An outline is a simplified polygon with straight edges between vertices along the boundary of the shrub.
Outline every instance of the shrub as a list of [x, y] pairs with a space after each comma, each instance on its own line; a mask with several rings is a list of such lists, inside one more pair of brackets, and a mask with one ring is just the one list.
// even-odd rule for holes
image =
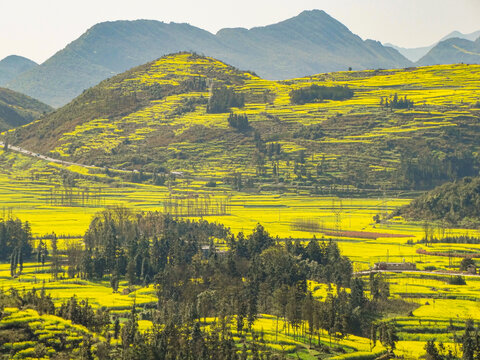
[[224, 86], [219, 88], [214, 89], [210, 98], [207, 105], [207, 113], [224, 113], [229, 111], [231, 107], [243, 107], [245, 102], [244, 95], [235, 93], [236, 92], [232, 89]]
[[215, 180], [211, 180], [209, 181], [204, 185], [207, 187], [212, 187], [212, 188], [217, 186], [216, 182]]
[[451, 285], [466, 285], [466, 283], [465, 278], [459, 275], [455, 276], [454, 276], [449, 279], [448, 282]]
[[352, 98], [354, 94], [353, 90], [349, 89], [348, 87], [338, 86], [333, 87], [319, 86], [314, 84], [309, 87], [291, 91], [290, 96], [291, 102], [294, 104], [302, 105], [306, 103], [310, 103], [319, 102], [323, 100], [342, 100]]
[[229, 117], [228, 118], [228, 122], [230, 126], [239, 130], [246, 130], [250, 127], [249, 125], [248, 118], [246, 114], [238, 114], [230, 113]]

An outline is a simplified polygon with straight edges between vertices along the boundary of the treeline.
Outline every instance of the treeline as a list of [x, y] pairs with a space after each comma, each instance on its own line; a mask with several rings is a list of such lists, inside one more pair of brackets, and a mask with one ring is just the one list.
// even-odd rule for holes
[[245, 99], [244, 94], [238, 94], [231, 88], [223, 86], [221, 87], [213, 89], [207, 105], [207, 113], [225, 113], [229, 111], [233, 107], [242, 108], [245, 103]]
[[330, 87], [313, 84], [309, 87], [303, 88], [296, 90], [290, 91], [290, 99], [293, 104], [304, 105], [302, 104], [310, 103], [319, 102], [323, 100], [343, 100], [351, 98], [354, 96], [354, 91], [346, 86], [338, 86]]
[[395, 109], [409, 109], [414, 107], [414, 101], [409, 99], [408, 99], [406, 95], [402, 98], [401, 96], [400, 98], [396, 92], [392, 97], [388, 98], [384, 98], [384, 97], [381, 98], [380, 105], [388, 108]]
[[80, 257], [72, 257], [72, 261], [68, 261], [69, 273], [87, 279], [100, 279], [107, 275], [111, 276], [112, 286], [115, 290], [119, 283], [115, 279], [125, 276], [130, 284], [149, 284], [154, 281], [154, 277], [164, 269], [168, 263], [175, 262], [183, 263], [190, 260], [200, 251], [203, 244], [209, 244], [211, 238], [225, 238], [229, 231], [222, 225], [212, 224], [205, 221], [193, 222], [188, 220], [184, 221], [175, 221], [170, 216], [159, 213], [152, 213], [136, 214], [122, 207], [118, 207], [103, 211], [93, 219], [84, 237], [85, 245], [85, 250]]
[[480, 177], [473, 178], [467, 177], [460, 180], [442, 185], [412, 201], [409, 205], [400, 209], [399, 213], [408, 218], [420, 220], [428, 220], [432, 221], [441, 220], [445, 221], [452, 226], [476, 227], [480, 222]]
[[13, 219], [3, 220], [0, 220], [0, 261], [10, 261], [11, 276], [13, 276], [22, 271], [24, 261], [30, 258], [32, 254], [32, 247], [31, 245], [32, 235], [30, 226], [28, 222], [21, 223], [23, 222], [18, 219]]
[[480, 244], [480, 238], [466, 235], [460, 235], [458, 236], [447, 236], [441, 237], [431, 236], [427, 239], [424, 237], [420, 240], [415, 243], [430, 244], [438, 243], [459, 244]]

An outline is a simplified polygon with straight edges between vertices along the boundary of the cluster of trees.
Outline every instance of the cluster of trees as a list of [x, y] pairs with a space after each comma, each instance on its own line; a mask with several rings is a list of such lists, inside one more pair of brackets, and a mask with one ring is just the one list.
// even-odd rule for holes
[[55, 314], [55, 307], [51, 296], [46, 293], [44, 285], [41, 289], [42, 290], [38, 291], [34, 288], [27, 292], [23, 291], [23, 292], [18, 291], [17, 289], [11, 288], [8, 293], [2, 289], [0, 289], [0, 310], [4, 307], [31, 308], [35, 309], [37, 311], [41, 314]]
[[82, 325], [94, 332], [101, 333], [105, 328], [111, 324], [109, 309], [99, 308], [95, 310], [89, 305], [88, 300], [82, 300], [78, 301], [77, 297], [73, 296], [66, 302], [61, 304], [61, 306], [55, 311], [56, 315], [68, 320], [70, 320], [74, 323]]
[[409, 109], [414, 107], [414, 101], [409, 99], [408, 99], [406, 95], [403, 98], [399, 97], [397, 93], [396, 93], [392, 96], [394, 97], [386, 98], [381, 97], [380, 105], [388, 108], [395, 109]]
[[346, 86], [337, 86], [331, 87], [321, 86], [313, 84], [309, 87], [303, 88], [296, 90], [290, 91], [290, 101], [294, 104], [302, 105], [306, 103], [310, 103], [319, 102], [325, 100], [343, 100], [351, 98], [354, 96], [354, 91]]
[[[455, 344], [461, 343], [462, 353], [462, 360], [472, 360], [480, 358], [480, 330], [477, 326], [476, 328], [473, 319], [468, 319], [465, 323], [465, 331], [459, 338], [455, 333], [453, 337]], [[425, 346], [426, 354], [425, 359], [430, 360], [449, 360], [458, 359], [456, 351], [454, 353], [451, 349], [447, 349], [442, 342], [435, 343], [435, 340], [428, 340]]]
[[207, 113], [224, 113], [229, 111], [231, 107], [242, 108], [245, 103], [245, 99], [244, 94], [238, 94], [231, 88], [223, 86], [218, 88], [214, 88], [210, 97], [208, 101], [207, 108]]
[[191, 91], [196, 91], [201, 92], [206, 90], [207, 86], [207, 81], [206, 77], [200, 76], [194, 76], [190, 77], [181, 84], [188, 90]]
[[26, 259], [30, 258], [32, 251], [31, 243], [32, 237], [31, 229], [28, 222], [23, 222], [18, 219], [9, 219], [7, 220], [0, 220], [0, 261], [10, 261], [10, 268], [12, 276], [23, 270], [23, 264]]
[[250, 127], [247, 115], [245, 114], [238, 114], [230, 113], [228, 118], [228, 122], [230, 126], [237, 129], [241, 131], [249, 129]]
[[135, 214], [124, 208], [119, 207], [106, 210], [95, 217], [84, 237], [85, 243], [85, 248], [80, 257], [72, 257], [71, 261], [67, 258], [68, 273], [90, 279], [98, 279], [109, 274], [112, 278], [112, 286], [115, 290], [119, 283], [114, 279], [125, 276], [130, 284], [149, 284], [153, 282], [156, 275], [163, 270], [168, 262], [182, 262], [198, 253], [202, 244], [209, 244], [210, 237], [225, 238], [228, 231], [221, 225], [211, 224], [205, 221], [196, 222], [186, 221], [174, 221], [170, 216], [157, 213]]
[[[22, 306], [29, 304], [45, 313], [55, 314], [98, 333], [108, 333], [112, 328], [115, 337], [121, 337], [121, 347], [113, 346], [108, 342], [100, 346], [106, 353], [121, 352], [125, 358], [138, 358], [139, 354], [149, 359], [162, 354], [175, 354], [184, 358], [204, 353], [204, 358], [233, 359], [242, 358], [243, 354], [262, 353], [264, 358], [278, 358], [263, 351], [255, 340], [246, 342], [245, 349], [239, 352], [232, 339], [230, 324], [234, 321], [236, 329], [241, 336], [247, 332], [255, 338], [252, 326], [260, 312], [277, 316], [277, 333], [280, 318], [286, 332], [319, 343], [321, 331], [327, 331], [331, 338], [341, 338], [351, 333], [379, 339], [393, 350], [395, 341], [394, 330], [375, 323], [380, 303], [387, 301], [389, 294], [388, 284], [381, 274], [373, 274], [368, 282], [353, 277], [352, 265], [349, 259], [342, 256], [336, 242], [313, 239], [305, 245], [298, 241], [287, 240], [283, 245], [258, 224], [250, 235], [234, 235], [221, 225], [211, 224], [205, 221], [196, 222], [175, 220], [168, 216], [156, 213], [133, 213], [127, 209], [118, 207], [105, 210], [93, 219], [84, 237], [85, 248], [69, 248], [60, 257], [56, 244], [56, 237], [51, 235], [52, 247], [50, 255], [52, 272], [59, 273], [67, 263], [69, 276], [80, 276], [90, 279], [109, 279], [113, 290], [117, 292], [120, 279], [127, 279], [130, 284], [155, 284], [158, 299], [156, 309], [144, 310], [141, 318], [154, 321], [154, 331], [142, 335], [138, 330], [138, 317], [134, 306], [127, 322], [123, 326], [104, 309], [93, 310], [87, 301], [79, 301], [74, 296], [55, 310], [52, 300], [43, 291], [20, 297]], [[316, 301], [307, 285], [307, 279], [336, 286], [336, 292], [329, 294], [324, 302]], [[199, 326], [207, 318], [216, 318], [212, 333], [203, 333]], [[228, 250], [219, 250], [213, 242], [212, 238], [225, 240]], [[178, 339], [186, 339], [180, 345]]]

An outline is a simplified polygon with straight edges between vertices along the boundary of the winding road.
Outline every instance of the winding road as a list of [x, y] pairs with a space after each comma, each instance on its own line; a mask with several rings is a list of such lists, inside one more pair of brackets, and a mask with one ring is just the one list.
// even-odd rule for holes
[[[88, 165], [72, 162], [70, 162], [53, 158], [37, 153], [28, 150], [17, 146], [12, 145], [8, 145], [8, 150], [14, 151], [26, 155], [34, 157], [51, 162], [58, 163], [60, 164], [69, 166], [74, 165], [80, 166], [86, 168], [96, 168], [100, 169], [100, 168], [92, 165]], [[0, 146], [2, 149], [5, 145], [4, 142], [0, 142]]]

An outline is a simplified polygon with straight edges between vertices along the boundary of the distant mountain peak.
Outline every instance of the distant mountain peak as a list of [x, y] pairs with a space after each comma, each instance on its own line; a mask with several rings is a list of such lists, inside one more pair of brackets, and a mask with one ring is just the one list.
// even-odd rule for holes
[[273, 24], [248, 30], [243, 28], [222, 29], [215, 35], [207, 31], [187, 24], [167, 23], [151, 20], [119, 21], [96, 24], [81, 36], [41, 65], [38, 70], [22, 75], [10, 84], [11, 88], [56, 106], [64, 105], [84, 90], [115, 74], [159, 58], [164, 55], [181, 51], [192, 51], [217, 58], [236, 67], [253, 71], [268, 79], [284, 79], [348, 69], [396, 68], [410, 66], [411, 62], [405, 58], [395, 50], [383, 47], [380, 43], [365, 42], [341, 23], [322, 10], [307, 10], [292, 18]]
[[38, 66], [38, 64], [31, 60], [21, 56], [17, 55], [11, 55], [6, 57], [0, 61], [0, 86], [5, 85], [12, 80], [21, 74], [29, 70], [34, 67]]

